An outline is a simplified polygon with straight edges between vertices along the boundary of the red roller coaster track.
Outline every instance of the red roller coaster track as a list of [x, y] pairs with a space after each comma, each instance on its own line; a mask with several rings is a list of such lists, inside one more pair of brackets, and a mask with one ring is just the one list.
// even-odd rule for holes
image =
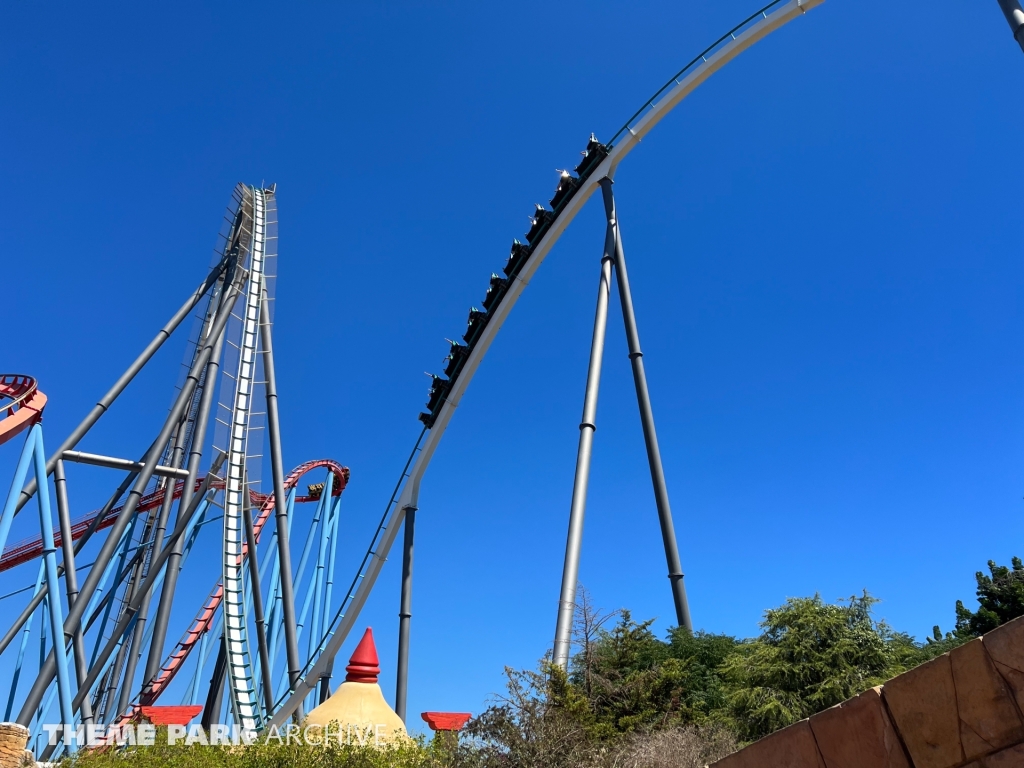
[[[0, 444], [7, 442], [40, 421], [47, 399], [32, 377], [19, 374], [0, 374]], [[153, 703], [168, 686], [204, 633], [208, 631], [223, 598], [223, 586], [219, 581], [201, 608], [190, 626], [162, 666], [156, 679], [146, 692], [147, 705]], [[284, 481], [285, 489], [294, 488], [302, 476], [317, 468], [326, 467], [335, 475], [332, 496], [339, 496], [347, 485], [350, 474], [349, 469], [328, 458], [307, 462], [294, 469]], [[27, 539], [8, 548], [0, 558], [0, 573], [39, 558], [43, 553], [42, 536]], [[275, 506], [274, 495], [250, 491], [251, 504], [261, 510], [253, 523], [257, 541]], [[157, 489], [144, 496], [137, 505], [136, 513], [147, 512], [162, 506], [167, 489]], [[101, 513], [95, 511], [75, 521], [71, 527], [72, 540], [77, 541], [92, 527]], [[96, 526], [95, 531], [113, 527], [123, 506], [111, 507]], [[297, 497], [295, 501], [301, 503], [319, 500], [318, 488], [310, 487], [311, 495]], [[135, 703], [118, 722], [128, 722], [140, 707]], [[180, 498], [184, 485], [180, 479], [172, 487], [173, 498]], [[59, 527], [53, 530], [54, 545], [59, 548], [63, 542]], [[195, 484], [195, 491], [202, 485], [204, 478], [198, 477]], [[240, 561], [247, 555], [247, 547], [243, 545]], [[223, 488], [222, 481], [212, 486]]]
[[[188, 629], [163, 664], [160, 672], [146, 693], [146, 703], [151, 704], [160, 696], [180, 669], [195, 646], [210, 626], [223, 598], [223, 585], [218, 582]], [[340, 495], [346, 486], [350, 475], [349, 469], [328, 458], [307, 462], [294, 469], [285, 480], [284, 485], [286, 489], [294, 488], [302, 476], [316, 468], [329, 467], [336, 479], [331, 496]], [[265, 524], [274, 510], [275, 504], [273, 494], [262, 496], [259, 515], [252, 521], [257, 542]], [[123, 723], [129, 721], [138, 707], [137, 703], [122, 716]], [[296, 497], [297, 502], [314, 501], [316, 496]], [[246, 556], [248, 547], [243, 544], [240, 560]]]
[[[7, 548], [0, 560], [0, 573], [4, 572], [24, 563], [35, 560], [42, 554], [43, 548], [40, 536], [23, 540]], [[146, 512], [158, 507], [162, 504], [165, 494], [165, 489], [158, 489], [142, 497], [137, 507], [137, 512]], [[77, 541], [92, 525], [99, 513], [95, 512], [72, 522], [72, 540]], [[120, 505], [111, 509], [97, 526], [96, 531], [112, 527], [122, 509]], [[254, 507], [261, 508], [273, 496], [250, 490], [250, 500]], [[174, 484], [173, 499], [181, 497], [184, 482], [179, 480]], [[62, 536], [59, 528], [53, 528], [54, 545], [59, 549], [62, 543]], [[295, 500], [299, 503], [315, 501], [319, 496], [300, 496]], [[196, 481], [194, 490], [198, 490], [204, 479], [201, 475]], [[223, 488], [223, 482], [213, 482], [213, 488]], [[332, 495], [339, 495], [337, 488]]]
[[40, 420], [47, 401], [46, 397], [38, 388], [36, 380], [30, 376], [18, 374], [0, 374], [0, 400], [9, 399], [11, 402], [5, 404], [0, 402], [0, 408], [7, 413], [0, 420], [0, 446]]

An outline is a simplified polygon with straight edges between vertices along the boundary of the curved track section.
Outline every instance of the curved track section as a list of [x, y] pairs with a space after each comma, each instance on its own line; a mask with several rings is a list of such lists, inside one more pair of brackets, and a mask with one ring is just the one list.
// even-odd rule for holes
[[[18, 542], [5, 550], [0, 560], [0, 574], [21, 564], [40, 558], [43, 553], [43, 543], [41, 535]], [[161, 506], [166, 492], [164, 488], [158, 489], [142, 497], [137, 506], [137, 513], [149, 512]], [[76, 541], [88, 531], [95, 521], [99, 513], [93, 513], [73, 522], [71, 526], [72, 541]], [[110, 509], [101, 521], [96, 524], [95, 530], [101, 530], [113, 527], [124, 505], [119, 505]], [[59, 527], [54, 527], [53, 534], [55, 546], [59, 548], [63, 542], [62, 534]], [[174, 485], [173, 498], [178, 499], [181, 495], [184, 485], [183, 481], [178, 480]], [[199, 489], [206, 476], [201, 476], [196, 481], [194, 491]], [[259, 495], [260, 502], [265, 497]]]
[[471, 310], [465, 345], [453, 344], [446, 373], [450, 378], [434, 377], [428, 404], [430, 411], [420, 417], [430, 430], [396, 502], [390, 510], [364, 571], [358, 575], [359, 585], [334, 616], [328, 643], [315, 663], [307, 667], [295, 692], [280, 706], [269, 724], [280, 726], [297, 710], [341, 647], [367, 599], [403, 523], [406, 509], [418, 507], [419, 486], [452, 416], [489, 347], [526, 286], [559, 238], [605, 177], [613, 178], [617, 167], [642, 138], [699, 86], [743, 51], [825, 0], [776, 0], [726, 34], [698, 56], [642, 106], [615, 136], [615, 144], [603, 145], [592, 139], [575, 178], [564, 172], [549, 211], [539, 206], [525, 245], [516, 241], [504, 270], [508, 278], [493, 277], [482, 310]]
[[[35, 536], [18, 542], [6, 548], [0, 560], [0, 573], [41, 557], [43, 552], [43, 545], [41, 536]], [[149, 512], [160, 507], [163, 503], [166, 491], [162, 487], [140, 498], [136, 512]], [[77, 541], [89, 530], [98, 515], [94, 512], [71, 523], [72, 541]], [[111, 508], [100, 522], [96, 524], [95, 531], [107, 529], [114, 525], [124, 505], [119, 505]], [[250, 503], [257, 508], [261, 507], [272, 495], [249, 490]], [[180, 480], [175, 483], [172, 499], [179, 499], [182, 494], [184, 483]], [[53, 531], [55, 546], [59, 548], [62, 544], [62, 535], [58, 526]], [[206, 476], [199, 476], [194, 484], [193, 493], [202, 486]], [[224, 486], [223, 482], [213, 481], [211, 488], [221, 490]], [[300, 503], [313, 500], [313, 497], [299, 497], [295, 500]]]
[[0, 445], [4, 444], [34, 424], [40, 419], [47, 400], [46, 396], [39, 390], [36, 380], [32, 377], [20, 374], [0, 374], [0, 411], [7, 414], [0, 419]]
[[[149, 703], [155, 702], [180, 670], [192, 651], [212, 625], [216, 612], [223, 602], [226, 606], [224, 585], [222, 581], [215, 586], [187, 630], [162, 665], [160, 672], [149, 690]], [[319, 468], [327, 468], [333, 473], [334, 479], [332, 495], [340, 495], [346, 487], [350, 476], [350, 469], [329, 458], [307, 462], [295, 468], [287, 477], [284, 484], [286, 489], [294, 488], [305, 474]], [[275, 505], [273, 493], [264, 496], [257, 517], [252, 521], [257, 542], [264, 527], [274, 511]], [[236, 564], [240, 569], [248, 550], [244, 536]], [[138, 704], [137, 700], [124, 716], [125, 722], [133, 715]], [[312, 501], [312, 497], [298, 497], [295, 502]]]

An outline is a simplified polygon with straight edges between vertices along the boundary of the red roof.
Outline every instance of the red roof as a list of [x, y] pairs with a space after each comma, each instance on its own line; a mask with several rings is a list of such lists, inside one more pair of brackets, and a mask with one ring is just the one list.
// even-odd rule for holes
[[459, 731], [473, 715], [469, 713], [425, 712], [420, 715], [433, 731]]
[[203, 705], [191, 705], [187, 706], [140, 706], [141, 715], [155, 725], [160, 726], [169, 726], [174, 725], [183, 726], [188, 725], [191, 720], [202, 711]]

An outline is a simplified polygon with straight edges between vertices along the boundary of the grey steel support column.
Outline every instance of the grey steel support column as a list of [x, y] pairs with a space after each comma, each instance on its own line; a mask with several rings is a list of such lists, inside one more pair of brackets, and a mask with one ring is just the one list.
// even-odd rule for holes
[[[100, 670], [120, 643], [125, 634], [133, 624], [144, 596], [150, 592], [171, 550], [166, 547], [151, 563], [150, 571], [129, 602], [124, 603], [122, 613], [103, 648], [96, 656], [94, 665], [87, 676], [82, 688], [74, 699], [73, 706], [77, 708], [87, 691], [100, 675]], [[222, 453], [211, 467], [198, 494], [194, 496], [187, 511], [177, 520], [175, 528], [170, 536], [172, 542], [183, 535], [190, 521], [195, 515], [204, 497], [210, 491], [214, 479], [224, 480], [215, 476], [220, 469], [225, 457]], [[80, 600], [85, 599], [80, 595]]]
[[[146, 623], [148, 618], [152, 594], [145, 594], [139, 611], [126, 660], [124, 678], [117, 704], [117, 714], [123, 713], [130, 703], [133, 684], [138, 663], [144, 648]], [[168, 476], [163, 483], [164, 496], [156, 519], [149, 557], [150, 562], [160, 555], [173, 500], [176, 480]], [[179, 424], [176, 434], [172, 437], [169, 466], [177, 469], [181, 462], [183, 451], [183, 441], [188, 420], [188, 409]], [[149, 574], [143, 569], [147, 558], [143, 557], [139, 572], [141, 578]]]
[[999, 4], [1009, 24], [1014, 37], [1024, 52], [1024, 12], [1018, 0], [999, 0]]
[[678, 626], [692, 632], [692, 625], [667, 489], [644, 366], [624, 255], [621, 233], [617, 218], [611, 180], [606, 177], [600, 181], [609, 227], [614, 233], [615, 261], [617, 280], [633, 374], [661, 529]]
[[[105, 720], [106, 696], [114, 670], [112, 664], [98, 686], [96, 695], [94, 699], [91, 703], [98, 723], [102, 724]], [[44, 751], [42, 758], [44, 760], [48, 759], [49, 755]]]
[[[77, 598], [79, 592], [78, 588], [70, 511], [67, 493], [66, 480], [63, 462], [59, 459], [54, 466], [55, 492], [62, 543], [62, 551], [68, 607], [72, 606]], [[84, 639], [80, 627], [72, 635], [72, 644], [75, 661], [76, 683], [80, 687], [87, 673], [87, 659], [85, 653]], [[87, 699], [83, 702], [82, 713], [83, 724], [89, 725], [93, 720], [91, 702]]]
[[563, 669], [568, 668], [580, 557], [594, 434], [596, 430], [596, 415], [606, 330], [614, 244], [612, 229], [608, 227], [602, 261], [591, 349], [573, 490], [552, 658], [552, 662]]
[[[287, 520], [287, 507], [284, 486], [284, 474], [279, 421], [278, 402], [268, 301], [265, 289], [261, 298], [261, 332], [267, 406], [267, 420], [274, 491], [280, 586], [282, 603], [283, 624], [290, 689], [295, 692], [300, 680], [301, 664], [297, 642], [293, 581]], [[303, 719], [302, 705], [296, 711], [296, 721]]]
[[265, 707], [268, 718], [272, 715], [274, 700], [272, 685], [272, 669], [267, 641], [263, 600], [260, 582], [257, 547], [250, 501], [248, 479], [246, 479], [243, 501], [243, 517], [247, 546], [247, 556], [253, 600], [253, 609], [256, 631]]
[[219, 649], [211, 679], [201, 720], [201, 725], [206, 732], [210, 732], [210, 727], [218, 721], [222, 705], [226, 672], [226, 635], [222, 632]]
[[[105, 677], [102, 692], [103, 709], [100, 713], [100, 720], [110, 722], [116, 720], [122, 710], [121, 697], [125, 697], [126, 706], [134, 671], [133, 667], [130, 671], [126, 668], [137, 637], [138, 619], [136, 620], [130, 636], [126, 635], [117, 649], [117, 654]], [[114, 600], [117, 592], [116, 585], [124, 580], [122, 574], [130, 573], [120, 603], [120, 610], [116, 618], [119, 623], [129, 611], [128, 607], [136, 597], [140, 586], [144, 578], [145, 553], [152, 545], [152, 536], [156, 526], [155, 515], [149, 514], [146, 519], [140, 545], [136, 550], [132, 558], [115, 578], [114, 584], [104, 599], [97, 607], [96, 615], [106, 602]], [[89, 631], [91, 627], [87, 622], [85, 632]], [[121, 694], [117, 694], [120, 686]], [[90, 697], [86, 696], [83, 702]]]
[[[223, 330], [215, 341], [212, 354], [206, 367], [200, 404], [196, 416], [187, 463], [188, 476], [184, 484], [178, 507], [178, 515], [189, 506], [194, 489], [199, 469], [217, 381], [224, 340]], [[149, 655], [144, 676], [145, 680], [143, 698], [145, 703], [146, 690], [160, 673], [167, 630], [183, 552], [184, 543], [184, 539], [176, 542], [169, 557], [157, 611], [154, 620]]]
[[318, 700], [318, 705], [323, 703], [331, 696], [330, 688], [330, 684], [333, 674], [334, 659], [332, 658], [320, 679], [320, 686]]
[[[130, 571], [122, 598], [117, 621], [120, 622], [128, 610], [127, 606], [134, 600], [144, 577], [143, 570], [146, 550], [151, 546], [156, 520], [152, 513], [145, 513], [146, 517], [140, 545], [129, 562], [115, 578], [114, 582], [106, 597], [112, 601], [116, 594], [116, 585], [124, 580], [122, 575]], [[130, 687], [130, 680], [125, 673], [125, 666], [130, 654], [135, 637], [137, 621], [131, 637], [125, 636], [117, 650], [117, 655], [106, 676], [102, 699], [104, 706], [100, 713], [100, 719], [109, 721], [116, 719], [120, 709], [118, 694], [119, 683], [124, 680], [121, 688]], [[89, 631], [91, 625], [87, 624], [84, 631]], [[82, 687], [89, 682], [87, 678]], [[86, 696], [83, 701], [90, 697]]]
[[395, 711], [402, 720], [406, 723], [409, 651], [411, 620], [412, 582], [416, 507], [406, 507], [404, 521], [404, 537], [400, 610], [399, 616], [400, 620], [398, 644], [398, 656], [396, 682]]
[[[103, 563], [111, 558], [121, 536], [135, 512], [158, 462], [158, 458], [190, 401], [194, 382], [187, 379], [176, 399], [160, 433], [144, 460], [145, 467], [141, 470], [111, 531], [97, 556], [97, 561]], [[39, 674], [24, 703], [18, 718], [19, 723], [28, 726], [41, 702], [46, 689], [56, 674], [55, 656], [52, 652], [41, 666]], [[78, 626], [102, 575], [104, 568], [93, 568], [90, 572], [80, 592], [79, 599], [69, 610], [65, 623], [65, 631], [70, 633]], [[226, 324], [232, 307], [240, 292], [237, 281], [228, 292], [228, 298], [217, 317], [212, 334], [215, 338], [219, 336]], [[213, 346], [207, 345], [201, 354], [200, 369], [207, 363]]]
[[[150, 343], [83, 420], [64, 441], [47, 462], [46, 468], [48, 474], [52, 472], [57, 460], [67, 450], [72, 449], [99, 419], [127, 386], [201, 300], [206, 293], [218, 280], [227, 263], [226, 257], [218, 263], [204, 281], [159, 332]], [[36, 482], [34, 477], [21, 492], [16, 510], [20, 511], [36, 491]]]
[[[0, 641], [0, 654], [3, 653], [41, 603], [46, 594], [45, 586], [41, 586]], [[118, 501], [134, 480], [136, 473], [130, 473], [104, 507], [97, 515], [88, 529], [74, 546], [74, 554], [77, 555], [85, 545], [100, 523]], [[65, 570], [62, 563], [58, 568], [58, 572], [62, 574]]]
[[[115, 707], [114, 697], [116, 696], [118, 685], [121, 680], [125, 660], [130, 644], [130, 638], [126, 638], [117, 649], [117, 656], [109, 668], [105, 687], [101, 698], [102, 708], [99, 713], [100, 719], [109, 722], [116, 720], [118, 713]], [[87, 694], [82, 700], [83, 702], [90, 697]]]

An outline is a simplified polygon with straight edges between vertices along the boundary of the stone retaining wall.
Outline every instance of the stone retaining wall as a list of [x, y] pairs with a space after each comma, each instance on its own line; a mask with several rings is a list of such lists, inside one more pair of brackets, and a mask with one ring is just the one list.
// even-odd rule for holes
[[30, 734], [28, 729], [15, 723], [0, 723], [0, 768], [21, 768], [25, 759], [27, 742]]
[[771, 735], [719, 761], [709, 768], [1024, 768], [1024, 618], [1020, 618], [909, 671], [876, 688]]

